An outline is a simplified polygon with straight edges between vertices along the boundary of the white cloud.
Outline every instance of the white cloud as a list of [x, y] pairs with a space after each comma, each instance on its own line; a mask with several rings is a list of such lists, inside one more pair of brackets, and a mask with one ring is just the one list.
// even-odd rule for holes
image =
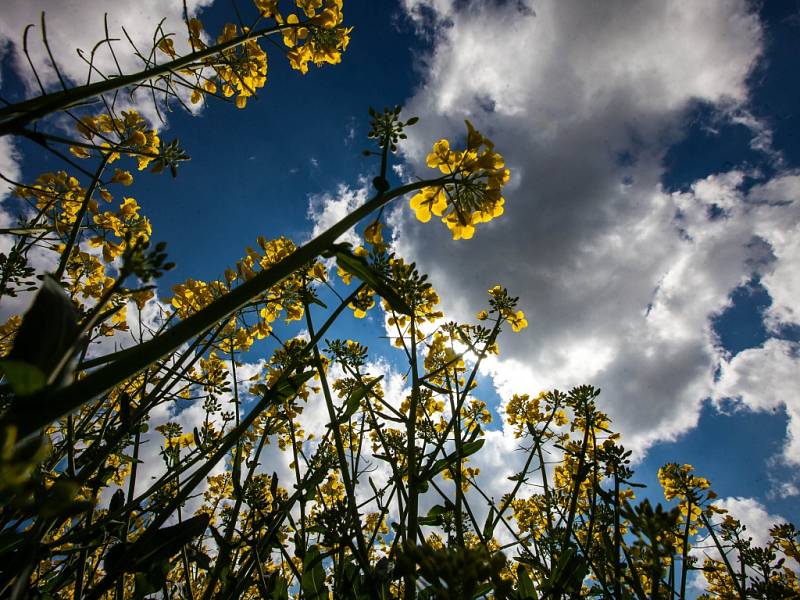
[[[183, 23], [183, 3], [170, 0], [143, 0], [133, 5], [123, 5], [113, 0], [73, 0], [58, 2], [46, 0], [8, 0], [3, 7], [3, 18], [0, 22], [0, 44], [10, 44], [13, 63], [16, 70], [23, 78], [31, 92], [38, 93], [36, 80], [22, 51], [22, 36], [27, 25], [33, 24], [34, 28], [29, 32], [28, 47], [39, 78], [46, 87], [57, 86], [58, 76], [50, 64], [45, 47], [42, 43], [41, 14], [45, 13], [48, 43], [62, 75], [75, 83], [85, 83], [90, 68], [75, 50], [81, 49], [87, 60], [97, 43], [105, 38], [104, 14], [108, 15], [109, 37], [120, 40], [114, 44], [115, 54], [124, 73], [140, 69], [143, 64], [135, 55], [123, 32], [123, 28], [140, 52], [147, 57], [153, 46], [154, 33], [162, 19], [164, 34], [175, 33], [174, 40], [176, 49], [187, 49], [186, 29]], [[96, 52], [93, 63], [96, 69], [107, 75], [118, 73], [114, 59], [106, 46], [102, 45]], [[190, 18], [203, 8], [211, 4], [214, 0], [188, 0], [186, 4]], [[91, 75], [96, 81], [98, 77], [96, 72]]]
[[[37, 80], [23, 52], [22, 38], [26, 25], [33, 24], [28, 36], [28, 48], [39, 79], [49, 91], [60, 88], [57, 72], [51, 66], [41, 35], [41, 13], [45, 13], [48, 42], [60, 72], [70, 86], [85, 83], [90, 72], [87, 62], [82, 59], [76, 49], [82, 49], [84, 57], [88, 58], [96, 44], [105, 37], [104, 14], [108, 13], [108, 30], [111, 38], [115, 38], [113, 56], [107, 45], [99, 45], [93, 59], [94, 69], [106, 74], [118, 74], [115, 58], [123, 72], [128, 73], [141, 69], [144, 63], [137, 57], [125, 34], [142, 53], [148, 55], [153, 45], [154, 33], [161, 20], [164, 34], [175, 33], [174, 44], [178, 51], [189, 50], [183, 18], [183, 3], [169, 0], [145, 0], [133, 6], [122, 7], [117, 1], [103, 0], [51, 2], [47, 0], [11, 0], [3, 4], [3, 17], [0, 21], [0, 48], [10, 56], [9, 64], [26, 86], [25, 94], [29, 97], [40, 94]], [[7, 180], [20, 181], [22, 159], [11, 136], [2, 136], [0, 140], [0, 172]], [[29, 264], [39, 273], [54, 270], [57, 258], [52, 253], [36, 247], [27, 254]], [[117, 108], [134, 105], [157, 127], [157, 115], [150, 99], [141, 95], [133, 101], [124, 94], [118, 99]], [[10, 315], [24, 312], [31, 299], [30, 294], [25, 293], [16, 298], [6, 298], [0, 311], [0, 322], [4, 322]], [[8, 203], [0, 206], [0, 227], [16, 226], [17, 208]], [[189, 16], [195, 16], [214, 0], [189, 0], [186, 4]], [[0, 251], [7, 252], [15, 242], [11, 235], [0, 236]], [[4, 181], [0, 183], [0, 202], [7, 198], [10, 186]], [[99, 78], [95, 70], [91, 74], [93, 82]], [[157, 55], [158, 60], [163, 62], [164, 54]]]
[[[496, 144], [514, 174], [504, 217], [480, 227], [471, 242], [452, 242], [441, 223], [417, 224], [403, 206], [394, 215], [397, 251], [418, 263], [441, 292], [447, 316], [467, 320], [486, 303], [486, 289], [499, 281], [518, 296], [531, 326], [521, 334], [501, 338], [502, 360], [487, 363], [501, 394], [592, 383], [602, 388], [601, 405], [610, 412], [627, 445], [640, 451], [660, 439], [671, 439], [696, 424], [701, 400], [712, 393], [714, 370], [722, 355], [709, 320], [729, 305], [729, 293], [756, 273], [764, 276], [768, 289], [784, 290], [785, 299], [775, 302], [776, 319], [785, 321], [792, 308], [795, 276], [787, 275], [798, 238], [791, 173], [749, 193], [743, 190], [747, 172], [734, 171], [702, 179], [686, 193], [666, 193], [661, 187], [664, 153], [681, 134], [687, 112], [697, 101], [711, 105], [728, 118], [752, 126], [754, 146], [767, 150], [764, 125], [746, 117], [747, 77], [762, 53], [762, 26], [748, 1], [642, 3], [615, 1], [592, 7], [583, 3], [537, 2], [527, 11], [522, 3], [432, 2], [409, 0], [405, 5], [415, 15], [438, 13], [436, 45], [427, 62], [427, 78], [407, 104], [408, 114], [424, 115], [422, 126], [410, 129], [406, 157], [419, 176], [426, 173], [421, 160], [437, 137], [459, 138], [464, 135], [463, 119], [468, 118]], [[771, 194], [781, 196], [783, 204], [758, 200]]]
[[740, 497], [728, 497], [720, 500], [716, 503], [718, 507], [726, 510], [746, 527], [746, 535], [752, 538], [753, 545], [764, 547], [769, 541], [769, 529], [775, 525], [788, 522], [783, 516], [769, 514], [764, 505], [752, 498]]
[[797, 392], [800, 387], [800, 345], [785, 340], [769, 339], [761, 347], [744, 350], [727, 362], [723, 362], [719, 379], [714, 391], [714, 399], [718, 401], [730, 398], [740, 400], [745, 407], [755, 411], [770, 411], [785, 410], [789, 418], [789, 423], [783, 456], [786, 461], [793, 464], [800, 464], [800, 397]]
[[[10, 136], [0, 137], [0, 173], [6, 178], [12, 181], [18, 181], [20, 176], [20, 156]], [[10, 191], [10, 185], [5, 181], [0, 181], [0, 201], [4, 200]], [[0, 226], [8, 227], [10, 224], [8, 217], [4, 212], [0, 211]]]
[[[123, 5], [113, 0], [67, 0], [56, 2], [48, 0], [8, 0], [3, 3], [3, 14], [0, 20], [0, 50], [11, 58], [7, 63], [16, 73], [24, 84], [26, 97], [38, 96], [41, 92], [39, 82], [50, 92], [61, 88], [59, 73], [68, 86], [101, 80], [100, 73], [109, 76], [140, 71], [146, 64], [135, 55], [137, 51], [149, 58], [154, 43], [161, 35], [175, 34], [172, 38], [177, 52], [190, 51], [183, 16], [183, 3], [171, 0], [143, 0], [133, 5]], [[134, 107], [157, 128], [163, 125], [163, 102], [159, 99], [160, 105], [157, 110], [150, 95], [141, 91], [132, 98], [122, 92], [116, 99], [116, 109]], [[11, 137], [0, 138], [0, 173], [13, 180], [18, 181], [20, 157], [14, 154]], [[188, 16], [196, 16], [214, 0], [186, 0]], [[42, 39], [41, 14], [45, 17], [48, 44], [58, 68], [58, 73], [53, 67]], [[28, 51], [36, 72], [32, 70], [23, 51], [23, 33], [28, 25], [33, 25], [28, 34]], [[113, 42], [109, 44], [97, 44], [106, 37], [104, 15], [108, 17], [108, 33]], [[155, 59], [163, 63], [167, 55], [156, 51]], [[0, 183], [0, 200], [4, 195], [7, 187]], [[181, 95], [185, 102], [190, 94], [181, 88]], [[162, 34], [154, 37], [161, 22]], [[8, 81], [0, 80], [0, 86]]]
[[[742, 497], [727, 497], [714, 502], [716, 506], [727, 511], [733, 517], [745, 526], [744, 537], [751, 538], [753, 546], [764, 547], [768, 544], [770, 539], [769, 532], [770, 528], [777, 524], [786, 523], [787, 519], [779, 515], [770, 514], [764, 505], [754, 498]], [[695, 547], [691, 552], [702, 563], [706, 556], [719, 560], [720, 554], [709, 535], [705, 541]], [[699, 573], [691, 581], [693, 587], [698, 590], [704, 590], [706, 586], [705, 580]], [[734, 551], [730, 551], [727, 556], [734, 569], [738, 572], [740, 568], [738, 554]], [[779, 557], [784, 557], [783, 553], [779, 552]], [[701, 533], [701, 538], [706, 534]], [[795, 562], [790, 560], [790, 564]]]
[[[308, 240], [321, 234], [367, 201], [369, 190], [365, 179], [359, 182], [359, 187], [354, 189], [343, 184], [338, 187], [335, 194], [325, 193], [310, 196], [308, 205], [307, 216], [314, 226]], [[361, 244], [361, 239], [352, 227], [337, 240], [341, 242], [348, 242], [355, 246]]]

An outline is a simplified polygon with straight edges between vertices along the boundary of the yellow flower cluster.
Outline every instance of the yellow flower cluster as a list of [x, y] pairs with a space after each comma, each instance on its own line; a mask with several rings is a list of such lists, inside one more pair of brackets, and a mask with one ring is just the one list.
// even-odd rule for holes
[[522, 533], [529, 534], [535, 539], [540, 539], [547, 530], [547, 522], [546, 513], [542, 505], [542, 497], [537, 494], [525, 499], [512, 499], [511, 506], [513, 513], [513, 517], [517, 523]]
[[[155, 130], [149, 128], [145, 119], [135, 110], [121, 111], [122, 118], [111, 117], [107, 112], [94, 116], [83, 116], [78, 122], [76, 126], [79, 132], [88, 142], [95, 143], [98, 137], [100, 147], [110, 149], [103, 152], [112, 152], [107, 162], [111, 163], [117, 160], [122, 153], [136, 158], [139, 171], [144, 169], [159, 155], [160, 139]], [[92, 154], [86, 147], [74, 146], [70, 148], [72, 154], [80, 158], [89, 158]], [[116, 149], [111, 151], [112, 146]]]
[[382, 224], [377, 220], [367, 226], [364, 231], [364, 241], [369, 244], [379, 253], [386, 250], [387, 246], [384, 242], [382, 234]]
[[307, 19], [301, 23], [296, 14], [290, 14], [286, 17], [283, 35], [284, 44], [290, 49], [287, 56], [293, 69], [307, 73], [309, 62], [321, 67], [324, 63], [335, 64], [341, 62], [341, 53], [346, 50], [352, 28], [343, 27], [342, 0], [326, 0], [323, 8], [322, 0], [296, 0], [296, 5], [304, 12]]
[[319, 486], [319, 491], [321, 495], [323, 503], [328, 506], [342, 502], [343, 502], [346, 496], [345, 487], [341, 481], [337, 472], [331, 472], [328, 476], [326, 481]]
[[658, 475], [659, 482], [663, 489], [666, 500], [679, 499], [678, 507], [685, 523], [688, 521], [690, 534], [695, 535], [702, 525], [699, 521], [702, 514], [709, 516], [723, 511], [709, 502], [717, 497], [716, 493], [710, 489], [710, 482], [705, 478], [693, 474], [694, 468], [689, 464], [679, 465], [673, 462], [659, 468]]
[[[105, 261], [110, 263], [116, 258], [122, 255], [127, 248], [126, 239], [132, 244], [149, 241], [152, 231], [150, 222], [146, 217], [139, 215], [140, 207], [134, 198], [126, 197], [116, 213], [108, 211], [100, 213], [96, 204], [90, 205], [94, 214], [93, 221], [99, 230], [99, 235], [90, 238], [89, 243], [91, 247], [101, 247]], [[120, 241], [112, 241], [108, 239], [108, 234], [114, 234]]]
[[[107, 274], [107, 265], [96, 256], [90, 253], [74, 249], [67, 263], [66, 269], [68, 290], [73, 302], [78, 306], [85, 309], [84, 303], [80, 299], [91, 299], [96, 302], [105, 296], [111, 289], [115, 282], [115, 278]], [[116, 304], [116, 308], [109, 318], [100, 325], [99, 330], [100, 335], [111, 336], [116, 331], [127, 331], [127, 303], [120, 297], [112, 299], [112, 305]], [[143, 290], [131, 295], [138, 307], [142, 308], [147, 300], [154, 295], [151, 290]]]
[[660, 468], [658, 472], [658, 478], [664, 492], [665, 499], [670, 500], [675, 498], [684, 499], [690, 496], [696, 496], [698, 490], [705, 490], [710, 488], [710, 483], [706, 478], [699, 476], [693, 474], [694, 469], [692, 465], [687, 464], [681, 465], [674, 463], [670, 463]]
[[[295, 251], [296, 247], [293, 242], [283, 237], [272, 240], [259, 236], [258, 241], [260, 251], [250, 247], [246, 247], [246, 255], [236, 264], [236, 270], [226, 268], [224, 281], [215, 280], [209, 283], [190, 279], [184, 283], [173, 286], [173, 296], [170, 302], [181, 318], [185, 318], [207, 306], [217, 298], [227, 293], [237, 281], [246, 281], [257, 275], [258, 271], [269, 269]], [[240, 324], [235, 317], [228, 322], [222, 333], [222, 338], [229, 340], [233, 350], [247, 350], [256, 339], [262, 339], [270, 335], [273, 323], [284, 313], [286, 323], [301, 319], [304, 313], [301, 294], [305, 278], [323, 280], [326, 276], [324, 267], [319, 263], [313, 263], [307, 272], [297, 272], [274, 286], [255, 302], [262, 307], [256, 312], [260, 318], [252, 325]], [[229, 345], [225, 345], [226, 350], [230, 350]]]
[[168, 438], [165, 439], [165, 448], [188, 448], [195, 444], [194, 434], [191, 432]]
[[[255, 95], [256, 91], [265, 85], [267, 72], [267, 54], [259, 45], [257, 38], [251, 38], [205, 60], [204, 64], [214, 70], [225, 97], [236, 96], [235, 103], [238, 108], [245, 108], [248, 98]], [[190, 69], [183, 70], [184, 75], [195, 76], [197, 83], [193, 88], [190, 100], [194, 105], [201, 101], [205, 93], [215, 94], [218, 89], [217, 83], [199, 70]], [[195, 52], [208, 47], [203, 40], [203, 24], [198, 18], [188, 20], [189, 43]], [[245, 26], [240, 31], [236, 24], [228, 23], [223, 27], [223, 31], [217, 38], [217, 44], [222, 44], [247, 35], [250, 30]], [[172, 58], [176, 57], [171, 40], [165, 39], [158, 47]], [[260, 11], [266, 16], [265, 11]]]
[[31, 186], [18, 186], [15, 190], [15, 194], [22, 199], [34, 201], [36, 209], [58, 229], [66, 229], [75, 222], [86, 195], [86, 191], [75, 177], [68, 175], [64, 170], [53, 173], [45, 173], [39, 176]]
[[509, 181], [509, 170], [505, 169], [503, 157], [494, 151], [493, 143], [477, 131], [470, 122], [466, 121], [468, 132], [466, 149], [462, 151], [452, 150], [447, 139], [442, 139], [435, 143], [432, 151], [427, 157], [427, 165], [431, 168], [438, 168], [450, 180], [441, 185], [425, 187], [410, 199], [410, 205], [420, 222], [428, 222], [432, 215], [439, 216], [451, 231], [454, 239], [471, 239], [477, 224], [490, 221], [504, 213], [504, 200], [500, 189]]
[[[476, 467], [469, 467], [462, 463], [461, 468], [461, 476], [460, 483], [461, 491], [465, 493], [469, 490], [471, 484], [469, 480], [477, 477], [480, 473], [480, 469]], [[441, 477], [446, 480], [455, 480], [455, 474], [452, 468], [444, 470]]]
[[461, 413], [464, 422], [466, 431], [471, 432], [480, 426], [479, 423], [486, 425], [492, 423], [492, 416], [485, 402], [474, 398], [469, 400], [469, 406], [462, 408]]
[[540, 402], [546, 398], [546, 392], [542, 391], [538, 396], [532, 398], [527, 394], [520, 395], [514, 394], [506, 406], [506, 419], [509, 425], [513, 426], [515, 431], [515, 437], [520, 438], [527, 432], [529, 423], [531, 425], [543, 422], [546, 418], [540, 407]]
[[226, 363], [218, 357], [215, 351], [211, 351], [207, 358], [199, 358], [199, 364], [202, 375], [201, 379], [203, 386], [203, 390], [207, 393], [219, 393], [224, 387], [228, 378], [228, 369]]
[[[509, 306], [503, 306], [500, 310], [501, 316], [511, 325], [513, 332], [519, 332], [529, 325], [522, 310], [515, 311]], [[500, 301], [507, 297], [507, 291], [499, 284], [488, 290], [489, 295], [496, 301]], [[480, 321], [488, 317], [488, 313], [483, 311], [477, 315]]]
[[127, 461], [123, 462], [117, 454], [110, 454], [106, 460], [106, 468], [110, 468], [112, 470], [111, 481], [118, 486], [123, 486], [127, 477], [131, 474], [131, 463]]
[[218, 297], [225, 293], [227, 290], [226, 286], [220, 281], [213, 281], [209, 283], [192, 279], [188, 279], [185, 283], [175, 285], [172, 289], [174, 294], [171, 300], [171, 304], [176, 310], [179, 316], [184, 319], [206, 307]]
[[[430, 417], [438, 413], [443, 413], [445, 406], [444, 401], [436, 399], [433, 395], [430, 390], [421, 390], [420, 397], [416, 407], [416, 417], [419, 422], [424, 421], [426, 416]], [[408, 415], [411, 407], [411, 397], [406, 395], [400, 406], [400, 412]]]
[[5, 357], [10, 351], [12, 347], [14, 337], [22, 321], [22, 317], [18, 315], [13, 315], [2, 325], [0, 327], [0, 358]]
[[[235, 104], [240, 109], [246, 106], [247, 98], [254, 95], [256, 90], [262, 88], [266, 82], [267, 66], [267, 55], [259, 45], [257, 39], [249, 39], [242, 44], [221, 53], [217, 59], [220, 63], [214, 65], [217, 75], [221, 82], [222, 92], [225, 97], [230, 97], [237, 93]], [[237, 26], [229, 23], [225, 25], [223, 32], [217, 39], [218, 45], [240, 36]], [[212, 92], [212, 87], [206, 84], [206, 91]], [[247, 34], [249, 29], [243, 28], [242, 33]], [[193, 102], [200, 99], [193, 96]]]
[[466, 369], [465, 363], [462, 357], [447, 343], [450, 338], [438, 331], [434, 333], [430, 342], [427, 355], [424, 360], [424, 366], [431, 381], [437, 383], [443, 383], [448, 376], [452, 379], [456, 379], [459, 373], [463, 373]]

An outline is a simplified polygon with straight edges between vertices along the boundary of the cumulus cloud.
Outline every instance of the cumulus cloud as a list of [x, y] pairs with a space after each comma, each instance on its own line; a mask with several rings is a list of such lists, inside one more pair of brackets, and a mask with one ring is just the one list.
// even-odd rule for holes
[[[40, 94], [42, 85], [48, 92], [61, 89], [61, 78], [67, 86], [97, 81], [104, 77], [132, 73], [143, 69], [146, 62], [137, 56], [137, 51], [149, 59], [154, 44], [161, 36], [171, 34], [176, 50], [182, 52], [190, 50], [183, 18], [183, 3], [170, 0], [147, 0], [124, 6], [112, 0], [74, 0], [59, 2], [44, 0], [9, 0], [3, 3], [3, 14], [0, 20], [0, 52], [8, 56], [5, 66], [12, 69], [24, 86], [24, 90], [7, 90], [10, 78], [0, 79], [4, 98], [32, 97]], [[139, 94], [134, 97], [123, 94], [116, 100], [117, 109], [134, 106], [155, 126], [162, 126], [163, 110], [160, 116], [149, 95]], [[6, 177], [17, 182], [19, 171], [19, 157], [14, 150], [10, 137], [0, 138], [0, 172]], [[211, 4], [214, 0], [187, 0], [186, 6], [189, 17], [197, 16], [201, 10]], [[23, 51], [23, 35], [28, 25], [33, 25], [28, 34], [28, 50], [34, 71]], [[53, 61], [43, 41], [42, 17], [43, 12], [48, 43]], [[106, 36], [106, 17], [110, 43], [99, 44]], [[0, 201], [7, 190], [3, 184], [0, 188]], [[162, 62], [165, 55], [156, 53], [155, 59]], [[162, 32], [157, 32], [160, 23]]]
[[723, 117], [751, 127], [754, 147], [769, 151], [769, 131], [759, 120], [747, 119], [748, 77], [763, 51], [763, 28], [749, 1], [635, 3], [620, 0], [591, 6], [566, 2], [463, 2], [407, 0], [411, 17], [438, 28], [424, 81], [407, 104], [409, 114], [425, 115], [424, 127], [410, 128], [406, 154], [410, 167], [423, 176], [425, 154], [437, 137], [460, 138], [465, 117], [494, 141], [513, 173], [505, 216], [480, 227], [471, 242], [452, 242], [442, 224], [417, 224], [406, 209], [393, 214], [398, 252], [418, 262], [441, 291], [447, 316], [467, 320], [486, 303], [486, 289], [499, 282], [520, 298], [531, 326], [522, 334], [501, 339], [502, 359], [487, 364], [501, 395], [590, 382], [604, 389], [601, 401], [629, 446], [640, 452], [659, 439], [671, 439], [696, 424], [702, 399], [713, 394], [715, 370], [723, 355], [709, 320], [728, 306], [731, 291], [759, 274], [775, 300], [772, 310], [776, 323], [793, 319], [796, 277], [791, 271], [798, 243], [794, 173], [786, 172], [747, 192], [748, 170], [735, 170], [701, 179], [685, 193], [670, 193], [661, 186], [666, 151], [683, 134], [689, 109], [700, 103], [715, 108]]
[[775, 525], [787, 522], [785, 518], [779, 515], [770, 514], [764, 505], [755, 499], [742, 497], [730, 497], [719, 500], [716, 504], [719, 508], [726, 510], [746, 527], [747, 535], [751, 537], [754, 545], [764, 547], [769, 541], [769, 529]]
[[800, 464], [800, 397], [796, 394], [800, 386], [800, 345], [786, 340], [769, 339], [761, 347], [744, 350], [730, 360], [722, 364], [719, 380], [714, 391], [714, 400], [738, 399], [744, 407], [757, 411], [770, 411], [785, 410], [789, 418], [789, 424], [782, 457], [790, 464]]
[[[46, 87], [58, 85], [58, 76], [48, 57], [46, 49], [42, 43], [41, 14], [45, 13], [47, 39], [54, 58], [62, 75], [75, 83], [85, 83], [90, 70], [87, 63], [76, 50], [81, 49], [85, 58], [89, 58], [95, 45], [105, 38], [104, 14], [108, 17], [109, 38], [120, 40], [114, 45], [117, 60], [124, 73], [142, 68], [143, 63], [135, 55], [126, 38], [123, 28], [134, 44], [146, 57], [153, 46], [154, 33], [163, 18], [163, 34], [176, 33], [174, 40], [176, 48], [186, 48], [186, 36], [183, 21], [183, 3], [169, 0], [145, 0], [125, 7], [112, 0], [102, 0], [51, 2], [47, 0], [12, 0], [4, 3], [3, 18], [0, 22], [0, 44], [10, 46], [13, 65], [31, 92], [38, 92], [36, 77], [30, 68], [22, 50], [23, 32], [30, 23], [35, 26], [29, 34], [29, 50], [39, 78]], [[93, 63], [95, 68], [106, 75], [118, 73], [114, 57], [103, 44], [96, 52]], [[194, 16], [203, 8], [211, 4], [214, 0], [188, 0], [186, 4], [189, 16]], [[96, 70], [91, 76], [96, 80], [98, 76]]]
[[[334, 195], [327, 192], [309, 196], [307, 215], [312, 224], [312, 230], [307, 240], [312, 239], [325, 231], [366, 202], [368, 198], [369, 189], [366, 180], [361, 180], [358, 187], [352, 188], [343, 184], [339, 185]], [[355, 245], [361, 244], [361, 237], [351, 228], [337, 240]]]
[[[769, 530], [774, 526], [788, 521], [784, 517], [769, 513], [765, 506], [755, 499], [746, 497], [728, 497], [717, 501], [715, 505], [726, 511], [745, 526], [744, 536], [751, 538], [752, 546], [765, 547], [770, 542]], [[691, 552], [702, 561], [707, 556], [719, 560], [721, 555], [716, 548], [711, 546], [711, 541], [707, 540], [705, 544], [694, 548]], [[705, 589], [705, 579], [698, 574], [692, 581], [693, 587], [699, 590]], [[727, 554], [735, 570], [739, 570], [738, 552], [732, 551]], [[778, 558], [786, 558], [782, 552], [778, 551]], [[789, 559], [789, 565], [796, 565], [795, 560]], [[758, 573], [752, 573], [757, 577]]]

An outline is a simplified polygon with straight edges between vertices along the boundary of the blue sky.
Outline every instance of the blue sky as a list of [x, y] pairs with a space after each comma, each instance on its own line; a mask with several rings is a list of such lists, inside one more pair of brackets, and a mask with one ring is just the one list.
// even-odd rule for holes
[[[358, 202], [377, 165], [360, 154], [367, 145], [367, 107], [401, 104], [420, 119], [399, 159], [395, 182], [425, 171], [422, 160], [433, 140], [462, 135], [465, 117], [494, 140], [513, 172], [504, 216], [478, 232], [472, 241], [453, 242], [440, 223], [415, 224], [404, 205], [389, 213], [396, 249], [430, 273], [449, 317], [467, 320], [481, 308], [486, 289], [499, 282], [518, 295], [531, 325], [521, 336], [505, 336], [503, 357], [491, 364], [482, 379], [482, 397], [498, 405], [512, 393], [592, 383], [604, 389], [600, 400], [641, 460], [639, 480], [654, 486], [657, 467], [668, 461], [693, 463], [723, 498], [739, 498], [738, 505], [762, 526], [775, 515], [800, 520], [800, 419], [799, 376], [800, 142], [798, 124], [800, 85], [794, 71], [800, 46], [800, 2], [723, 0], [693, 3], [613, 1], [598, 9], [579, 2], [512, 1], [383, 0], [345, 2], [346, 21], [355, 28], [342, 64], [300, 74], [291, 71], [277, 49], [271, 49], [267, 86], [244, 111], [213, 101], [197, 115], [170, 112], [161, 138], [178, 137], [193, 157], [176, 178], [142, 176], [129, 191], [152, 221], [156, 239], [165, 239], [178, 268], [162, 280], [161, 293], [184, 278], [215, 279], [261, 236], [286, 235], [301, 243], [339, 211]], [[0, 14], [3, 97], [21, 99], [30, 76], [19, 70], [17, 42], [22, 27], [46, 7], [65, 68], [81, 73], [71, 47], [90, 44], [101, 32], [96, 16], [119, 9], [117, 3], [88, 0], [66, 8], [55, 3], [14, 0]], [[383, 320], [375, 313], [365, 321], [344, 324], [337, 334], [365, 340], [392, 364], [392, 351], [381, 342]], [[6, 174], [21, 165], [23, 180], [55, 167], [53, 158], [21, 145], [22, 160], [13, 160], [6, 145], [0, 163]], [[232, 13], [228, 2], [214, 2], [200, 12], [209, 30], [217, 32]], [[176, 18], [174, 3], [155, 0], [125, 16], [130, 27], [153, 28], [143, 11], [152, 5]], [[498, 423], [495, 455], [502, 457], [516, 446]], [[502, 481], [508, 464], [488, 461], [484, 467]], [[96, 25], [71, 36], [81, 19]]]

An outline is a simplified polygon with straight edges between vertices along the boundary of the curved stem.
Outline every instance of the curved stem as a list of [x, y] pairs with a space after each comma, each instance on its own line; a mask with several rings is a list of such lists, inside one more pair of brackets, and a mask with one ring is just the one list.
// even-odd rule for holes
[[338, 238], [367, 215], [396, 198], [426, 186], [443, 184], [447, 177], [431, 180], [409, 183], [383, 194], [378, 194], [324, 232], [269, 269], [258, 274], [160, 335], [127, 351], [118, 361], [98, 369], [71, 385], [51, 393], [35, 410], [26, 410], [21, 406], [9, 412], [0, 425], [12, 423], [18, 427], [20, 439], [29, 436], [48, 423], [65, 416], [83, 404], [166, 356], [197, 335], [201, 334], [248, 303], [252, 299], [288, 277], [306, 264], [313, 261], [332, 246]]

